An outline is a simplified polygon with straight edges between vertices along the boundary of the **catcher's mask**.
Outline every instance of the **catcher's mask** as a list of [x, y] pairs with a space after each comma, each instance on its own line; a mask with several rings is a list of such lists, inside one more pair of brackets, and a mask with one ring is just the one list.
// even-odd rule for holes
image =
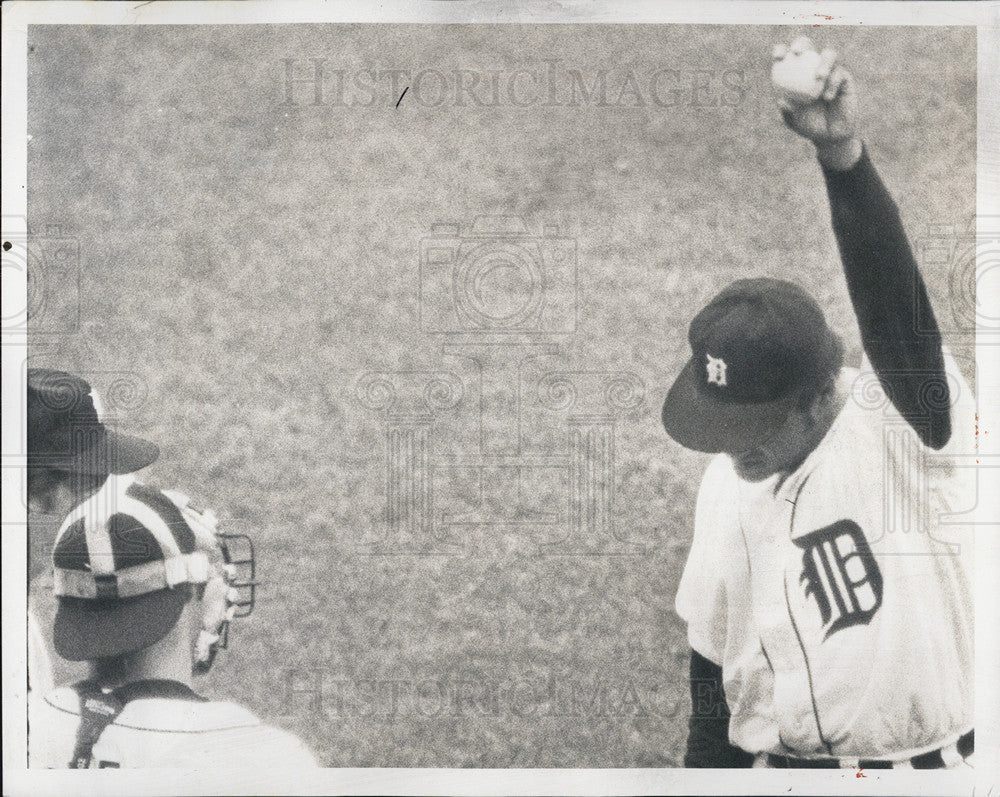
[[206, 584], [202, 604], [202, 627], [196, 640], [193, 669], [195, 673], [205, 673], [210, 669], [219, 650], [228, 648], [229, 628], [232, 619], [250, 616], [255, 606], [256, 590], [257, 583], [254, 545], [249, 535], [217, 532], [215, 536], [223, 559]]
[[201, 626], [195, 645], [193, 660], [193, 672], [199, 674], [207, 672], [211, 667], [219, 650], [228, 647], [229, 625], [233, 619], [249, 616], [254, 610], [257, 586], [255, 552], [251, 538], [247, 534], [218, 532], [218, 519], [212, 510], [203, 510], [193, 507], [187, 495], [172, 491], [163, 491], [180, 510], [185, 521], [194, 533], [200, 548], [221, 555], [221, 562], [213, 562], [203, 593], [201, 611]]

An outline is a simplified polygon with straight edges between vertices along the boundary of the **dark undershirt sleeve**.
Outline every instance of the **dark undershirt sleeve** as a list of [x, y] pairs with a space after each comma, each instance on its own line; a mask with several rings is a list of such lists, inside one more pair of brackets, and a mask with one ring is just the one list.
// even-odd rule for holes
[[842, 172], [823, 167], [832, 214], [832, 219], [852, 304], [858, 321], [864, 348], [883, 388], [898, 411], [926, 445], [938, 450], [948, 442], [951, 432], [949, 389], [945, 374], [941, 337], [923, 282], [904, 231], [896, 206], [875, 170], [865, 149], [857, 165]]
[[692, 650], [690, 665], [690, 684], [692, 705], [684, 764], [687, 768], [747, 768], [753, 766], [754, 756], [729, 742], [730, 713], [726, 701], [723, 687], [721, 667], [703, 656]]

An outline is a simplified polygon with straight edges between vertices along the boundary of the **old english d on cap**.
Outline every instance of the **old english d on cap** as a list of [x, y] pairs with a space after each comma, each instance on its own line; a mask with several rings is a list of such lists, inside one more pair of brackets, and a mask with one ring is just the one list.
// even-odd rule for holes
[[662, 422], [667, 432], [680, 444], [696, 451], [738, 453], [758, 445], [781, 426], [803, 387], [820, 386], [838, 361], [840, 343], [825, 321], [821, 308], [807, 292], [795, 283], [769, 278], [738, 280], [719, 293], [691, 321], [688, 337], [693, 354], [669, 392], [662, 409]]

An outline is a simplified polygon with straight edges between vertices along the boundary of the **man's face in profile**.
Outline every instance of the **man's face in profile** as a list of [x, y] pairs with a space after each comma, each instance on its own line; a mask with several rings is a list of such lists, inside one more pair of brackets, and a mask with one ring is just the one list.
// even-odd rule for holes
[[760, 482], [777, 473], [792, 471], [808, 456], [817, 444], [816, 433], [816, 423], [809, 410], [792, 409], [781, 426], [765, 440], [752, 448], [739, 452], [728, 452], [738, 476], [746, 482]]

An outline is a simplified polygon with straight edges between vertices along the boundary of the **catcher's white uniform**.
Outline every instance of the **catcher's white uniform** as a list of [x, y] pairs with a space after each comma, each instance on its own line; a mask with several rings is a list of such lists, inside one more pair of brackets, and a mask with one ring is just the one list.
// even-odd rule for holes
[[43, 694], [52, 689], [54, 685], [51, 659], [35, 613], [29, 607], [27, 615], [27, 628], [28, 642], [27, 649], [28, 671], [28, 684], [30, 690]]
[[744, 750], [807, 757], [903, 759], [952, 744], [973, 726], [973, 536], [966, 516], [976, 504], [974, 397], [946, 352], [952, 407], [952, 436], [939, 452], [925, 446], [888, 400], [866, 361], [861, 373], [845, 368], [840, 377], [851, 396], [821, 443], [792, 474], [752, 484], [739, 479], [727, 455], [716, 456], [704, 476], [698, 496], [693, 544], [676, 599], [677, 612], [686, 620], [692, 648], [722, 667], [725, 693], [731, 711], [730, 740]]
[[[179, 684], [174, 684], [177, 695], [166, 697], [146, 697], [130, 701], [116, 720], [105, 728], [93, 748], [91, 768], [174, 768], [265, 772], [277, 770], [293, 772], [318, 765], [310, 752], [293, 734], [265, 725], [247, 709], [228, 702], [205, 701]], [[66, 768], [73, 757], [75, 738], [81, 721], [79, 696], [72, 687], [62, 687], [43, 695], [33, 695], [29, 700], [29, 720], [30, 724], [29, 765], [34, 768]]]

